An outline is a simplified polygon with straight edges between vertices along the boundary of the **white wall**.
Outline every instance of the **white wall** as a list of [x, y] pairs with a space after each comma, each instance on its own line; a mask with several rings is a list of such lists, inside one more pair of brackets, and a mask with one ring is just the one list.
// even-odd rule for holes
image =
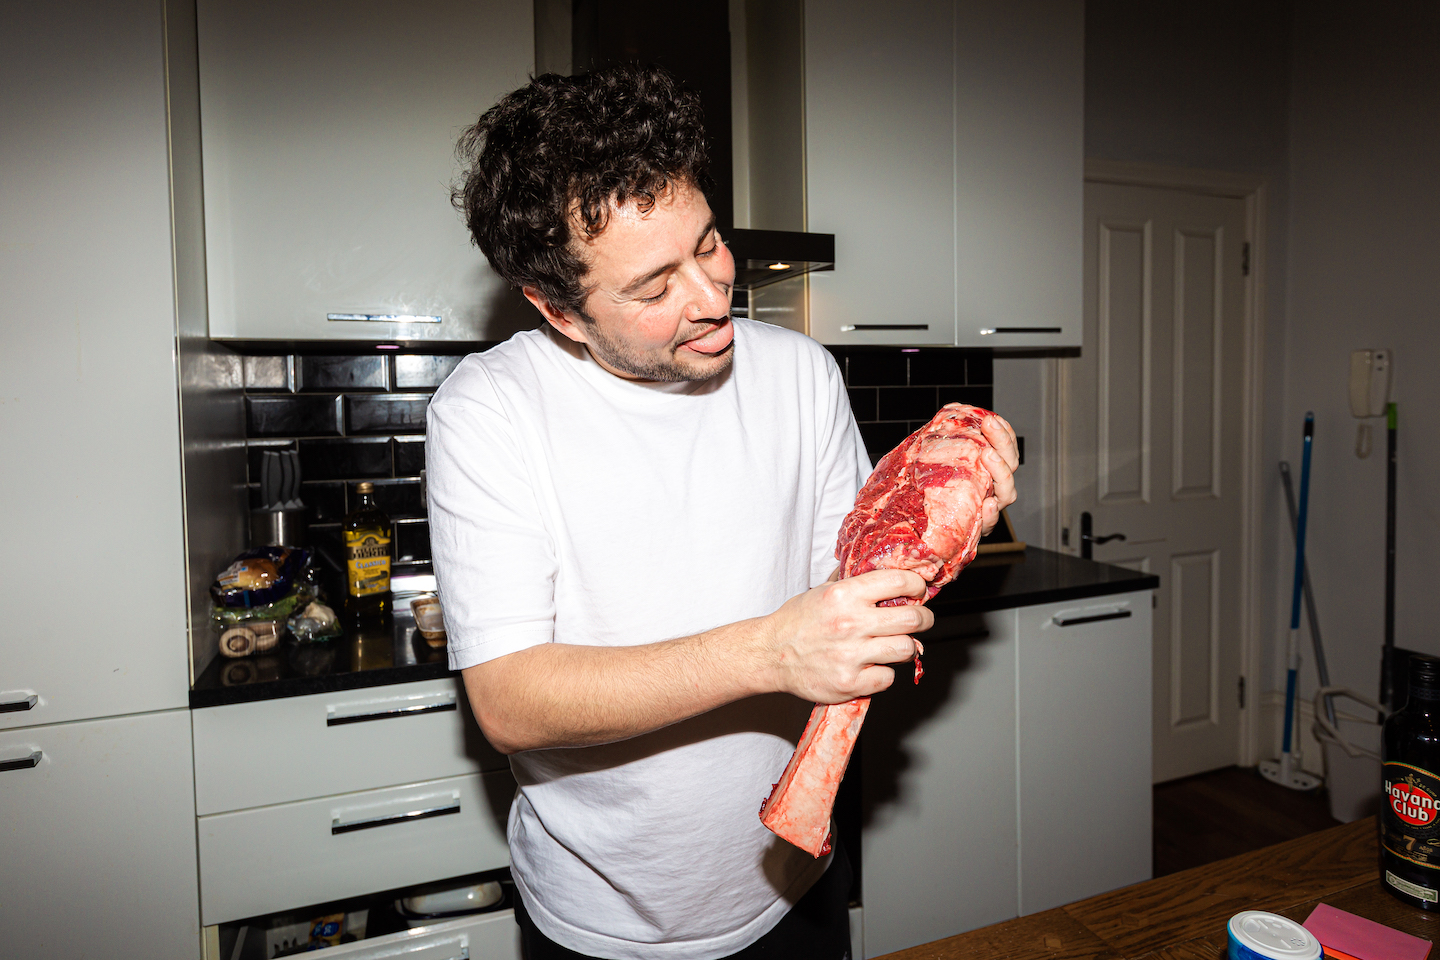
[[[1384, 345], [1395, 350], [1401, 426], [1398, 481], [1397, 644], [1440, 655], [1440, 633], [1432, 624], [1429, 597], [1440, 562], [1440, 512], [1434, 499], [1440, 485], [1440, 382], [1434, 371], [1440, 352], [1440, 83], [1434, 52], [1440, 48], [1440, 6], [1426, 1], [1359, 5], [1311, 0], [1295, 8], [1292, 90], [1289, 297], [1282, 404], [1269, 411], [1271, 432], [1281, 431], [1283, 453], [1298, 467], [1304, 411], [1314, 410], [1317, 418], [1308, 554], [1333, 681], [1376, 695], [1383, 627], [1385, 469], [1383, 421], [1373, 421], [1378, 452], [1363, 461], [1353, 454], [1356, 424], [1349, 413], [1346, 391], [1350, 350]], [[1274, 602], [1277, 637], [1289, 619], [1289, 562], [1283, 563], [1288, 579]], [[1306, 660], [1302, 689], [1313, 690], [1313, 664]]]

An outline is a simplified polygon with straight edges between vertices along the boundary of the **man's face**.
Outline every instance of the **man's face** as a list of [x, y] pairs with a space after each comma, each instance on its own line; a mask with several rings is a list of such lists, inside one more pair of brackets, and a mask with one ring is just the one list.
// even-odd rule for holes
[[630, 380], [669, 381], [706, 380], [728, 369], [733, 355], [733, 327], [728, 316], [736, 266], [716, 231], [714, 218], [702, 193], [687, 184], [676, 184], [643, 214], [633, 202], [613, 208], [605, 230], [581, 246], [581, 256], [590, 266], [585, 282], [591, 288], [581, 314], [556, 311], [529, 287], [524, 292], [558, 330], [571, 339], [586, 344], [594, 360], [614, 375]]

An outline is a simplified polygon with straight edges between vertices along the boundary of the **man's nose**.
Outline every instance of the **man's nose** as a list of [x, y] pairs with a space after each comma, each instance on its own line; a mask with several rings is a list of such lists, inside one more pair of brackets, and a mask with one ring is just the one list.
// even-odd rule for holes
[[686, 306], [685, 319], [692, 322], [710, 319], [719, 319], [728, 315], [730, 306], [729, 293], [729, 285], [721, 285], [702, 268], [696, 266], [689, 279], [692, 290]]

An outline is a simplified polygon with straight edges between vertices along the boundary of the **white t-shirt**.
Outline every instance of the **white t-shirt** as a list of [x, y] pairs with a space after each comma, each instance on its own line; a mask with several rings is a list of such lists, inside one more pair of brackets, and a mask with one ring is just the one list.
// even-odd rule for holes
[[[836, 363], [815, 341], [783, 328], [737, 319], [733, 367], [705, 382], [637, 385], [597, 366], [586, 350], [547, 328], [527, 332], [463, 361], [435, 394], [428, 413], [427, 466], [432, 549], [449, 639], [450, 666], [458, 670], [544, 642], [622, 646], [672, 639], [767, 613], [830, 576], [837, 530], [870, 468]], [[535, 923], [548, 937], [574, 951], [619, 960], [711, 960], [738, 951], [769, 931], [828, 866], [770, 834], [759, 821], [758, 808], [788, 760], [812, 705], [777, 694], [744, 700], [643, 736], [605, 746], [527, 751], [510, 757], [519, 788], [508, 819], [512, 871]]]

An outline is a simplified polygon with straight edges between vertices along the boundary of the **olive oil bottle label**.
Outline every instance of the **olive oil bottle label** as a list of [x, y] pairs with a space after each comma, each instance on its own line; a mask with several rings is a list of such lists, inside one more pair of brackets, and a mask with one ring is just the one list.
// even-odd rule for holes
[[351, 596], [361, 597], [390, 591], [390, 548], [391, 538], [366, 531], [346, 531], [344, 535], [347, 558], [348, 591]]
[[1382, 817], [1382, 841], [1387, 851], [1411, 864], [1440, 871], [1440, 778], [1430, 771], [1398, 761], [1390, 761], [1383, 764], [1383, 786], [1386, 804]]

